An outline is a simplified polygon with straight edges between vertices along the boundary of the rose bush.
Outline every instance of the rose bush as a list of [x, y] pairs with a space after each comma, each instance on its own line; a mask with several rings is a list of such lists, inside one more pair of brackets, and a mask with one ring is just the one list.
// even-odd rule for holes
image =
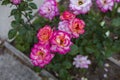
[[[61, 80], [71, 80], [75, 79], [75, 73], [77, 74], [83, 75], [83, 68], [88, 69], [93, 63], [99, 65], [103, 65], [105, 59], [109, 57], [114, 53], [120, 52], [120, 22], [119, 24], [120, 18], [120, 13], [116, 10], [120, 8], [120, 0], [96, 0], [96, 2], [91, 0], [70, 0], [69, 3], [68, 8], [67, 8], [63, 6], [59, 3], [54, 0], [45, 0], [43, 4], [38, 9], [35, 3], [31, 0], [3, 0], [2, 5], [10, 5], [14, 6], [14, 10], [13, 8], [9, 16], [14, 16], [14, 20], [11, 23], [12, 28], [9, 32], [8, 37], [9, 35], [9, 39], [13, 39], [14, 38], [13, 42], [16, 48], [17, 48], [28, 55], [30, 55], [31, 60], [34, 65], [39, 67], [40, 68], [35, 67], [34, 70], [36, 71], [40, 71], [40, 69], [44, 68], [51, 72], [57, 77]], [[37, 9], [37, 13], [34, 14], [32, 10]]]

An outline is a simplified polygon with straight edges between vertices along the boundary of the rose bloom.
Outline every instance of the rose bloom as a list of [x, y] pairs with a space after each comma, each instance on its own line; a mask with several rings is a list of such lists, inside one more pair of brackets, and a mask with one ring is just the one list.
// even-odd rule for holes
[[23, 0], [11, 0], [12, 3], [16, 5], [20, 4], [22, 1]]
[[78, 38], [81, 33], [82, 35], [85, 31], [84, 32], [85, 22], [84, 21], [77, 18], [73, 19], [70, 23], [69, 27], [72, 34], [73, 38]]
[[40, 15], [51, 20], [56, 16], [60, 14], [59, 13], [56, 0], [45, 0], [43, 4], [40, 8], [38, 12], [39, 12], [39, 16]]
[[70, 20], [75, 18], [77, 16], [72, 13], [68, 11], [64, 11], [60, 17], [61, 20]]
[[59, 52], [61, 54], [65, 54], [70, 51], [70, 47], [72, 44], [71, 39], [69, 35], [70, 34], [65, 33], [67, 32], [59, 31], [60, 30], [54, 32], [52, 37], [51, 40], [51, 51], [54, 52]]
[[87, 13], [90, 9], [90, 8], [92, 5], [92, 1], [90, 0], [70, 0], [70, 5], [69, 6], [71, 11], [73, 11], [73, 13], [77, 15], [82, 14], [83, 14]]
[[41, 44], [45, 44], [48, 43], [50, 38], [51, 38], [53, 31], [50, 26], [46, 25], [42, 28], [40, 29], [39, 30], [37, 34], [37, 38], [38, 36], [39, 41]]
[[115, 2], [120, 2], [120, 0], [115, 0]]
[[71, 32], [69, 28], [70, 22], [66, 20], [62, 20], [64, 21], [60, 21], [58, 26], [58, 30], [64, 31], [65, 32], [71, 35]]
[[114, 0], [96, 0], [96, 2], [99, 8], [102, 12], [107, 12], [109, 9], [111, 12], [114, 5]]
[[73, 65], [75, 65], [76, 68], [88, 68], [88, 65], [91, 64], [91, 61], [87, 59], [89, 57], [86, 56], [78, 55], [74, 58]]
[[46, 65], [49, 64], [54, 56], [54, 54], [52, 54], [49, 52], [49, 48], [44, 46], [45, 45], [41, 45], [38, 43], [39, 44], [35, 44], [31, 51], [30, 56], [31, 60], [34, 65], [34, 66], [38, 66], [42, 68]]

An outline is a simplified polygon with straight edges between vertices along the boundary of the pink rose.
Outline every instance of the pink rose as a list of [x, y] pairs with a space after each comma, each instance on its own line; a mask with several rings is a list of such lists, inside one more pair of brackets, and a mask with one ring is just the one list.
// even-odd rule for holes
[[107, 12], [109, 9], [111, 12], [114, 5], [114, 0], [96, 0], [96, 2], [99, 8], [102, 12]]
[[82, 14], [84, 14], [88, 12], [89, 10], [90, 12], [90, 8], [92, 5], [92, 0], [70, 0], [70, 5], [69, 6], [71, 11], [73, 11], [73, 13], [77, 15]]
[[16, 5], [20, 4], [22, 1], [23, 0], [11, 0], [12, 3]]
[[60, 17], [61, 20], [70, 20], [75, 18], [77, 16], [68, 11], [64, 11]]
[[42, 44], [48, 43], [50, 38], [51, 38], [53, 31], [50, 26], [47, 25], [42, 28], [40, 29], [39, 30], [37, 34], [37, 36], [40, 41], [38, 41]]
[[38, 12], [39, 12], [39, 16], [40, 15], [51, 20], [56, 16], [59, 15], [59, 10], [58, 9], [56, 0], [45, 0], [43, 4], [40, 8]]
[[71, 31], [73, 38], [78, 38], [81, 33], [82, 35], [85, 31], [84, 32], [85, 22], [84, 21], [77, 18], [73, 19], [70, 23], [69, 27]]
[[53, 34], [52, 38], [51, 39], [51, 48], [50, 48], [52, 52], [59, 52], [61, 54], [65, 54], [70, 51], [70, 47], [72, 43], [71, 40], [70, 36], [68, 36], [70, 35], [65, 32], [61, 31], [55, 31]]
[[32, 63], [36, 66], [38, 66], [42, 68], [46, 65], [49, 64], [54, 56], [54, 54], [52, 54], [49, 52], [49, 48], [44, 46], [45, 45], [42, 45], [38, 43], [37, 45], [36, 43], [32, 49], [31, 54], [30, 52], [30, 56]]

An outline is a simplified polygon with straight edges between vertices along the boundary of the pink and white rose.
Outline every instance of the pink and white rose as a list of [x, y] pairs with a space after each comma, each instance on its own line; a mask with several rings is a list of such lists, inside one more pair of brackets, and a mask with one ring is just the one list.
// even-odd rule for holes
[[70, 22], [66, 20], [62, 20], [64, 21], [60, 21], [58, 26], [58, 30], [64, 31], [65, 32], [71, 35], [71, 32], [69, 28]]
[[43, 4], [40, 8], [38, 12], [39, 12], [39, 16], [40, 15], [51, 20], [56, 16], [59, 15], [59, 10], [58, 9], [56, 0], [45, 0]]
[[99, 8], [102, 12], [106, 12], [110, 10], [111, 12], [114, 5], [114, 0], [96, 0], [96, 2]]
[[40, 66], [38, 67], [42, 68], [46, 65], [49, 64], [54, 56], [54, 54], [51, 54], [49, 50], [49, 47], [47, 47], [38, 43], [39, 44], [35, 44], [31, 51], [30, 56], [31, 60], [35, 67], [36, 66]]
[[82, 14], [84, 14], [88, 12], [89, 10], [90, 12], [90, 8], [92, 5], [92, 1], [90, 0], [70, 0], [70, 5], [69, 6], [71, 11], [73, 11], [73, 13], [77, 15]]
[[59, 31], [60, 30], [54, 32], [52, 37], [51, 40], [51, 51], [54, 52], [59, 52], [61, 54], [65, 54], [70, 51], [70, 47], [72, 44], [71, 39], [69, 35], [70, 34], [65, 33], [67, 32]]

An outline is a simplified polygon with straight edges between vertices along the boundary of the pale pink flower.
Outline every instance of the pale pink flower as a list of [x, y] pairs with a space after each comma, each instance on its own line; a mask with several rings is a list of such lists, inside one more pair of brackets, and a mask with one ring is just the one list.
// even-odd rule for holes
[[71, 11], [73, 11], [73, 13], [77, 15], [82, 14], [84, 14], [88, 12], [89, 10], [90, 12], [90, 8], [92, 5], [92, 1], [90, 0], [70, 0], [70, 5], [69, 6]]
[[61, 54], [65, 54], [70, 51], [70, 47], [72, 44], [71, 39], [69, 35], [70, 34], [65, 33], [67, 32], [59, 31], [60, 30], [54, 32], [52, 37], [51, 40], [51, 51], [54, 52], [59, 52]]
[[56, 16], [60, 14], [59, 13], [56, 0], [45, 0], [43, 4], [40, 8], [38, 12], [39, 12], [39, 16], [40, 15], [51, 20]]
[[16, 5], [20, 4], [22, 1], [23, 0], [11, 0], [12, 3]]
[[85, 24], [85, 22], [84, 21], [77, 18], [76, 18], [72, 20], [71, 19], [69, 27], [72, 34], [73, 38], [78, 38], [80, 34], [82, 34], [86, 31], [84, 30]]
[[61, 20], [71, 20], [75, 18], [77, 16], [72, 13], [68, 11], [64, 11], [60, 17]]
[[39, 30], [37, 34], [37, 38], [38, 37], [40, 43], [43, 44], [49, 43], [49, 39], [51, 38], [53, 31], [50, 26], [46, 25], [42, 28], [40, 29]]
[[114, 0], [96, 0], [96, 2], [99, 8], [102, 12], [106, 12], [110, 10], [111, 12], [114, 5]]
[[66, 20], [62, 20], [64, 21], [59, 22], [58, 29], [59, 30], [63, 31], [71, 35], [71, 32], [69, 28], [70, 22]]
[[92, 64], [91, 63], [91, 61], [87, 59], [89, 57], [86, 56], [78, 55], [74, 58], [73, 65], [75, 65], [76, 68], [88, 68], [88, 65]]
[[31, 60], [34, 65], [34, 66], [38, 66], [42, 68], [46, 65], [49, 64], [54, 56], [54, 54], [51, 54], [49, 51], [49, 47], [47, 47], [43, 45], [41, 45], [38, 43], [39, 44], [35, 44], [31, 51], [30, 56]]

